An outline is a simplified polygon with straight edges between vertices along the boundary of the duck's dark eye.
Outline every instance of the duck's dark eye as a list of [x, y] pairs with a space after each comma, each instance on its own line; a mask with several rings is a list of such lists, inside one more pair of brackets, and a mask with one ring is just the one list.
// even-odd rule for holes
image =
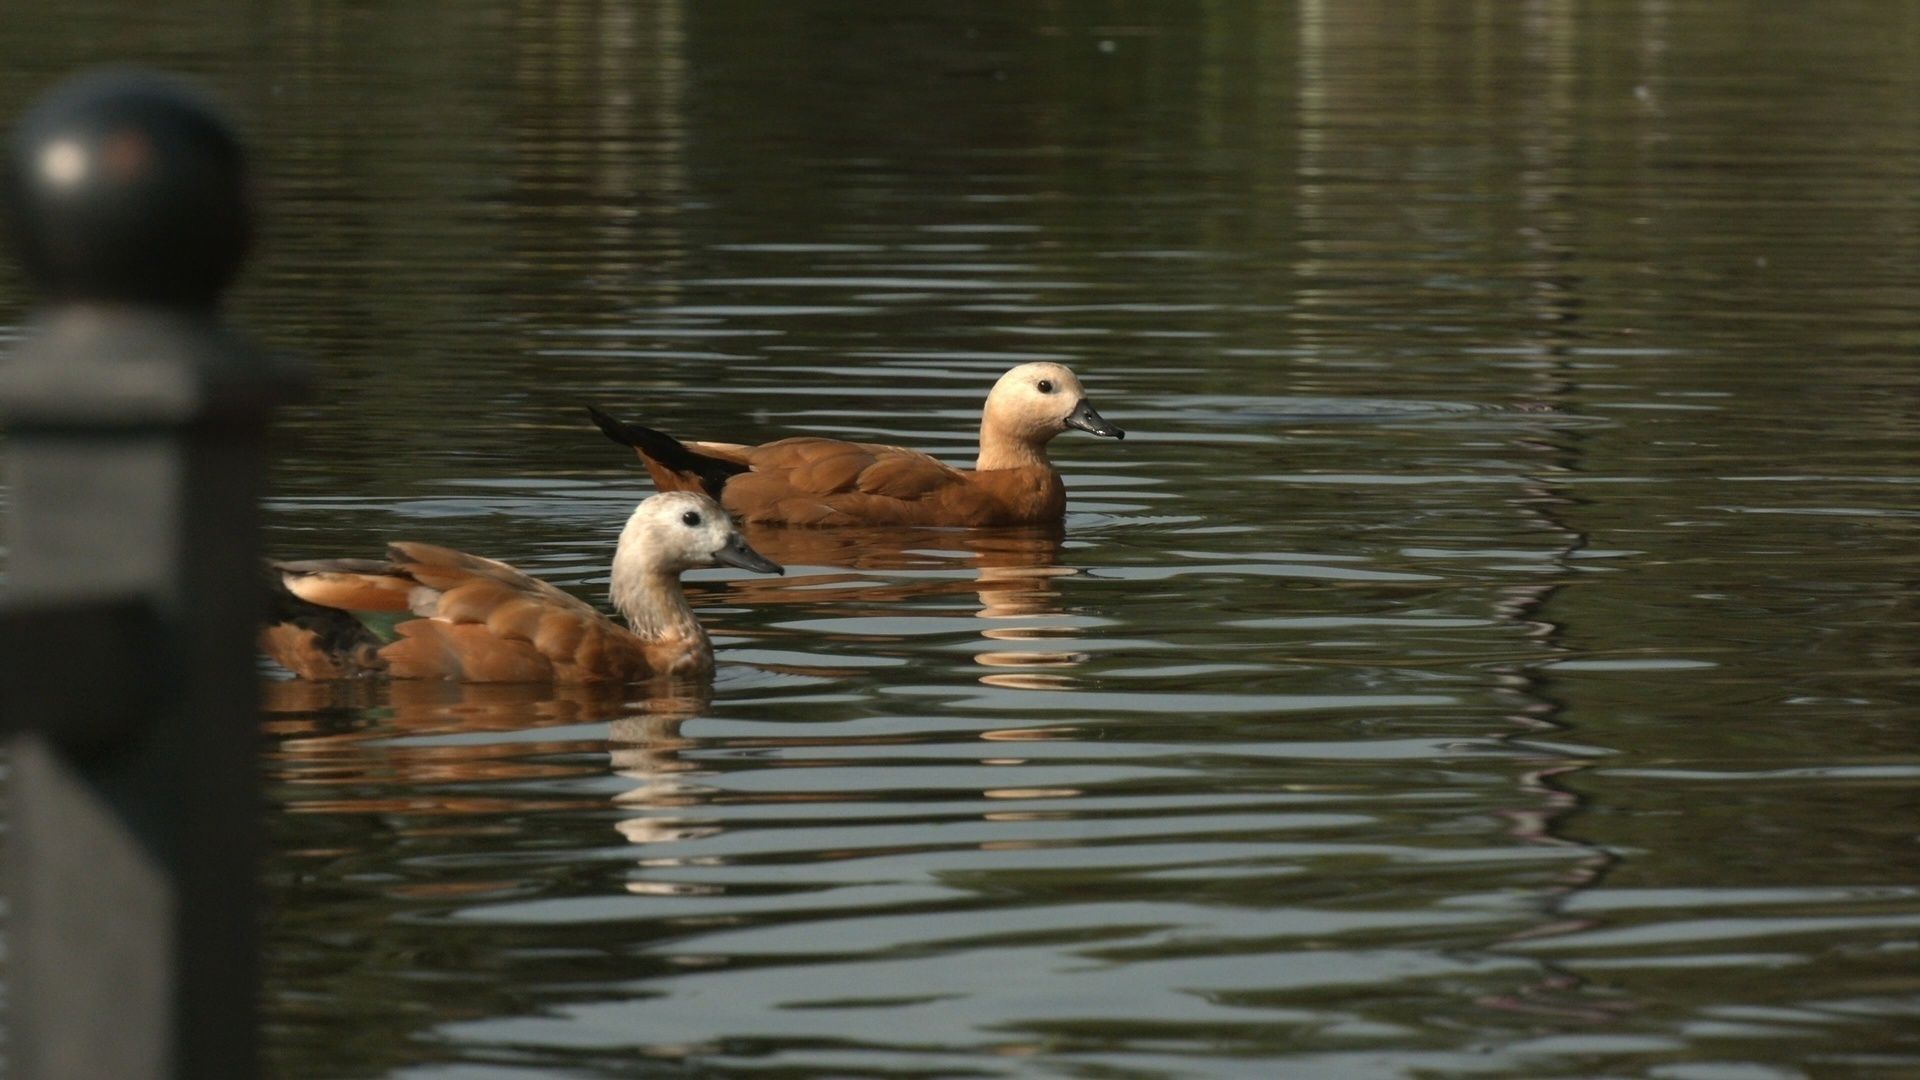
[[1036, 384], [1039, 391], [1044, 394], [1051, 394], [1054, 390], [1054, 383], [1050, 380], [1042, 379]]
[[702, 517], [697, 511], [688, 511], [682, 515], [682, 520], [685, 525], [692, 527], [698, 527], [702, 522]]

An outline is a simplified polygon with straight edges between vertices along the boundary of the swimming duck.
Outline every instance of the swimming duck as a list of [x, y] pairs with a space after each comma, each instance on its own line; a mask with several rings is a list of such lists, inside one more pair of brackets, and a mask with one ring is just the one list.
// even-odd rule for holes
[[[619, 537], [612, 564], [609, 598], [628, 624], [624, 628], [579, 599], [500, 562], [416, 541], [391, 543], [386, 561], [353, 559], [270, 563], [273, 588], [269, 624], [261, 634], [263, 651], [302, 678], [325, 679], [381, 674], [397, 678], [489, 682], [608, 683], [671, 675], [705, 675], [713, 670], [711, 643], [683, 594], [679, 574], [688, 569], [722, 564], [763, 573], [783, 573], [782, 568], [752, 550], [720, 505], [698, 492], [670, 492], [652, 496], [638, 504]], [[371, 629], [383, 622], [392, 623], [390, 638]]]
[[745, 523], [822, 526], [841, 525], [996, 526], [1057, 523], [1065, 512], [1065, 485], [1046, 455], [1046, 444], [1068, 427], [1119, 440], [1125, 432], [1103, 419], [1087, 401], [1078, 378], [1063, 364], [1039, 362], [1015, 366], [999, 379], [987, 397], [981, 423], [979, 453], [974, 470], [955, 469], [923, 453], [901, 447], [814, 437], [794, 437], [755, 446], [714, 442], [684, 442], [657, 430], [618, 421], [591, 406], [588, 413], [611, 439], [636, 450], [660, 491], [703, 490]]

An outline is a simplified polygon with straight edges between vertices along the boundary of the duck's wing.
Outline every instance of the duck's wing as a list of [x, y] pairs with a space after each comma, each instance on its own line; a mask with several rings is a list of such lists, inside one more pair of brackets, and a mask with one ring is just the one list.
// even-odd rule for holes
[[[484, 682], [625, 682], [649, 674], [645, 651], [640, 639], [577, 598], [505, 564], [435, 545], [402, 541], [389, 546], [389, 561], [339, 560], [273, 564], [287, 595], [315, 609], [359, 613], [390, 613], [416, 616], [392, 626], [397, 639], [377, 649], [377, 657], [362, 670], [384, 670], [395, 677]], [[303, 642], [285, 620], [277, 620], [261, 638], [270, 655], [297, 674], [313, 678], [332, 678], [325, 666], [305, 659]]]
[[415, 584], [418, 591], [410, 595], [409, 608], [416, 615], [453, 621], [483, 621], [504, 603], [522, 603], [568, 611], [582, 617], [603, 618], [591, 605], [548, 583], [498, 561], [431, 544], [404, 541], [389, 543], [388, 552], [392, 570]]
[[566, 683], [624, 681], [645, 677], [650, 671], [642, 641], [576, 597], [500, 562], [429, 544], [404, 542], [389, 545], [394, 567], [417, 585], [410, 595], [410, 608], [418, 617], [395, 627], [400, 639], [380, 650], [395, 677], [432, 678], [479, 682], [557, 681]]
[[270, 561], [267, 567], [278, 579], [279, 589], [305, 603], [347, 612], [405, 612], [409, 610], [408, 596], [416, 583], [406, 577], [390, 562], [364, 559], [336, 559], [332, 560]]
[[749, 471], [732, 479], [724, 493], [722, 504], [745, 521], [805, 525], [838, 524], [971, 524], [966, 520], [946, 520], [973, 501], [969, 475], [920, 452], [900, 447], [811, 437], [796, 437], [744, 449]]

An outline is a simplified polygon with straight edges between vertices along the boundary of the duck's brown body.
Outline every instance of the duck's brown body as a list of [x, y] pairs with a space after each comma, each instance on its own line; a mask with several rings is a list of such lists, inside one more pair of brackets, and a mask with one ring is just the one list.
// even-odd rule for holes
[[[901, 447], [797, 436], [757, 446], [703, 442], [684, 444], [697, 454], [745, 467], [725, 483], [718, 496], [722, 505], [744, 523], [810, 525], [1004, 526], [1056, 522], [1065, 514], [1066, 490], [1057, 471], [1045, 461], [1018, 467], [982, 470], [955, 469], [925, 454]], [[676, 471], [641, 451], [640, 456], [659, 490], [706, 491], [701, 475]]]
[[987, 398], [982, 418], [979, 455], [974, 469], [957, 469], [920, 452], [903, 447], [816, 437], [793, 437], [758, 445], [703, 441], [683, 442], [658, 430], [621, 422], [593, 408], [589, 412], [608, 437], [635, 449], [660, 491], [702, 491], [745, 523], [811, 526], [1009, 526], [1057, 524], [1067, 504], [1064, 483], [1046, 455], [1046, 444], [1069, 426], [1115, 439], [1125, 436], [1087, 403], [1076, 376], [1062, 365], [1030, 362], [1003, 374]]
[[[310, 608], [281, 614], [263, 632], [260, 643], [270, 657], [302, 678], [329, 679], [379, 674], [395, 678], [487, 682], [625, 683], [667, 673], [697, 674], [712, 667], [704, 636], [646, 641], [567, 593], [501, 563], [434, 545], [402, 542], [390, 545], [386, 566], [354, 560], [275, 564], [287, 593]], [[393, 627], [398, 639], [383, 645], [367, 631], [357, 637], [347, 626], [352, 612], [416, 614]]]

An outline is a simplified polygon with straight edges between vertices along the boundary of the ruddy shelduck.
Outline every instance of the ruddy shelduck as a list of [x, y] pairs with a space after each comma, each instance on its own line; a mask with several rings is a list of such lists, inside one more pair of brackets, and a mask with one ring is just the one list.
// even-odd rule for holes
[[[710, 673], [714, 663], [710, 640], [687, 601], [678, 576], [687, 569], [724, 565], [776, 575], [783, 569], [752, 550], [719, 504], [697, 492], [672, 492], [652, 496], [638, 505], [620, 535], [613, 559], [609, 590], [612, 604], [627, 621], [623, 627], [559, 588], [496, 561], [425, 543], [390, 543], [387, 560], [328, 560], [269, 563], [273, 589], [269, 624], [260, 635], [264, 652], [299, 677], [320, 680], [382, 674], [395, 678], [490, 682], [607, 683]], [[391, 624], [391, 639], [373, 630], [382, 623]]]
[[683, 442], [660, 431], [619, 421], [590, 406], [589, 414], [611, 439], [635, 449], [660, 491], [705, 491], [743, 522], [811, 526], [857, 525], [998, 526], [1058, 523], [1065, 511], [1065, 487], [1046, 453], [1047, 444], [1068, 427], [1119, 440], [1125, 432], [1102, 418], [1087, 400], [1077, 376], [1063, 364], [1041, 362], [1018, 365], [1004, 374], [989, 393], [983, 410], [978, 458], [972, 470], [953, 468], [921, 452], [896, 446], [797, 436], [755, 446], [707, 441]]

